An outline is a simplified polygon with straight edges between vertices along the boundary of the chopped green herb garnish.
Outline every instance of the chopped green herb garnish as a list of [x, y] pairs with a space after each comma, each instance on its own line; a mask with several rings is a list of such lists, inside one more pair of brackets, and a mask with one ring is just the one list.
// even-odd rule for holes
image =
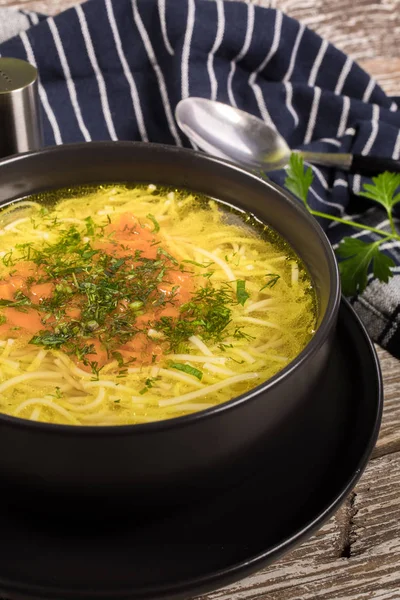
[[162, 248], [158, 248], [157, 251], [157, 256], [164, 256], [172, 262], [172, 263], [177, 264], [178, 264], [178, 262], [172, 255]]
[[156, 380], [155, 378], [147, 378], [145, 382], [145, 387], [142, 388], [139, 392], [140, 395], [142, 395], [148, 392], [153, 386]]
[[170, 362], [168, 367], [173, 368], [182, 371], [188, 374], [192, 375], [198, 379], [201, 380], [203, 376], [203, 372], [196, 368], [189, 365], [180, 363]]
[[26, 311], [26, 307], [33, 305], [32, 301], [24, 294], [19, 290], [14, 293], [14, 300], [0, 299], [0, 307], [12, 307], [22, 311]]
[[243, 327], [237, 327], [234, 332], [232, 336], [236, 339], [244, 339], [248, 341], [255, 339], [254, 336], [252, 336], [248, 334], [243, 331]]
[[152, 221], [152, 222], [154, 226], [153, 233], [155, 233], [159, 232], [160, 228], [160, 226], [153, 214], [148, 213], [150, 214], [147, 214], [147, 218]]
[[84, 220], [86, 224], [86, 235], [90, 237], [92, 237], [95, 235], [95, 231], [96, 227], [92, 217], [88, 216], [90, 217], [85, 218]]
[[192, 335], [199, 335], [206, 340], [220, 341], [227, 328], [231, 321], [231, 310], [230, 306], [237, 303], [232, 289], [228, 284], [218, 289], [207, 283], [207, 286], [198, 289], [193, 295], [192, 299], [180, 307], [180, 319], [174, 319], [170, 317], [162, 317], [155, 325], [155, 329], [162, 332], [169, 344], [170, 350], [177, 350], [182, 343], [187, 341]]
[[40, 331], [39, 333], [32, 337], [29, 343], [36, 345], [41, 345], [47, 347], [58, 348], [64, 344], [72, 336], [67, 334], [57, 334], [50, 331]]
[[187, 263], [192, 264], [201, 268], [207, 268], [213, 264], [215, 263], [213, 261], [206, 263], [200, 263], [193, 260], [183, 260], [182, 263]]
[[246, 301], [249, 297], [249, 295], [245, 288], [246, 284], [247, 283], [243, 280], [237, 280], [236, 285], [236, 296], [238, 303], [244, 306], [244, 305]]
[[8, 252], [2, 257], [2, 261], [3, 263], [6, 267], [10, 266], [12, 266], [16, 263], [13, 262], [13, 252], [12, 250]]
[[261, 291], [267, 288], [271, 288], [274, 287], [277, 282], [280, 278], [280, 276], [279, 274], [275, 274], [269, 273], [265, 275], [267, 276], [265, 277], [269, 278], [267, 282], [259, 291]]

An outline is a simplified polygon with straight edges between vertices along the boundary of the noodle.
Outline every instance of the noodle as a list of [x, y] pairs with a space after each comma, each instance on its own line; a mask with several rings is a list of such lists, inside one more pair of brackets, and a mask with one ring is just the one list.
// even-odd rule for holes
[[56, 191], [8, 205], [0, 215], [0, 412], [36, 421], [74, 425], [125, 425], [167, 419], [206, 409], [226, 401], [269, 379], [298, 355], [314, 333], [316, 321], [315, 298], [308, 274], [289, 246], [269, 228], [217, 202], [182, 191], [163, 189], [153, 185], [130, 187], [109, 185]]

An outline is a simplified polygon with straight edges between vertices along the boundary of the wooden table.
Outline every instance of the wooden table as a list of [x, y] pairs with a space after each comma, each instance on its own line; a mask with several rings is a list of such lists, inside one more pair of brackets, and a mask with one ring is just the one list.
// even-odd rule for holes
[[[239, 600], [261, 598], [268, 600], [400, 600], [400, 362], [378, 348], [385, 388], [385, 405], [381, 433], [372, 458], [359, 484], [336, 515], [311, 539], [270, 567], [233, 585], [202, 598], [202, 600]], [[382, 86], [387, 93], [400, 96], [400, 0], [301, 0], [255, 0], [255, 3], [275, 7], [300, 20], [356, 59]], [[11, 6], [54, 14], [65, 8], [76, 4], [76, 0], [0, 0], [0, 7]]]

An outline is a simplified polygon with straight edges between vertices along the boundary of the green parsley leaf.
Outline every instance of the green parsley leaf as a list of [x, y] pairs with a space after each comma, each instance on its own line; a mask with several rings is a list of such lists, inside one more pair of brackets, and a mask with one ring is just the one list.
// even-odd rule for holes
[[343, 295], [347, 296], [351, 296], [362, 293], [366, 289], [369, 267], [372, 266], [374, 276], [383, 282], [387, 282], [392, 275], [390, 268], [395, 265], [394, 261], [388, 256], [382, 253], [379, 249], [380, 241], [371, 243], [367, 243], [355, 238], [344, 237], [337, 250], [338, 256], [343, 259], [339, 264], [339, 270], [340, 268]]
[[313, 181], [313, 175], [312, 170], [309, 166], [306, 170], [304, 167], [304, 162], [302, 156], [295, 152], [292, 152], [290, 158], [289, 164], [286, 170], [287, 172], [287, 176], [285, 180], [285, 185], [292, 193], [303, 201], [306, 206], [309, 206], [307, 201], [309, 189]]
[[236, 296], [238, 303], [244, 306], [244, 305], [246, 301], [249, 297], [249, 295], [245, 288], [246, 282], [243, 280], [237, 280], [236, 285]]
[[155, 233], [159, 232], [160, 228], [160, 226], [154, 215], [153, 215], [149, 213], [149, 214], [146, 215], [148, 219], [152, 221], [154, 226], [154, 228], [152, 232]]
[[395, 195], [396, 190], [400, 187], [400, 173], [393, 173], [385, 172], [372, 179], [373, 184], [363, 184], [363, 190], [359, 195], [370, 199], [382, 205], [390, 215], [392, 209], [400, 200], [400, 192]]
[[202, 371], [198, 370], [198, 369], [186, 364], [170, 362], [168, 367], [173, 368], [182, 371], [195, 377], [200, 380], [202, 379], [203, 375]]

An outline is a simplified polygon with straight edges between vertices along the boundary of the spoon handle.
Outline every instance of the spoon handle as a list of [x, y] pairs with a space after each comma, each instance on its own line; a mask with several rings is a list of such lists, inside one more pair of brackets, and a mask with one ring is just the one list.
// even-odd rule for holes
[[337, 168], [354, 173], [371, 177], [379, 174], [385, 171], [400, 173], [400, 161], [392, 159], [375, 156], [365, 156], [358, 154], [353, 155], [346, 153], [323, 153], [302, 151], [298, 151], [305, 161], [312, 164]]
[[351, 163], [350, 172], [368, 176], [372, 176], [377, 175], [385, 171], [400, 173], [400, 161], [392, 159], [375, 156], [366, 156], [355, 154]]
[[319, 152], [299, 151], [295, 151], [303, 157], [304, 161], [313, 164], [323, 166], [331, 167], [335, 167], [346, 171], [350, 171], [352, 164], [353, 159], [353, 155], [346, 153], [323, 153]]

